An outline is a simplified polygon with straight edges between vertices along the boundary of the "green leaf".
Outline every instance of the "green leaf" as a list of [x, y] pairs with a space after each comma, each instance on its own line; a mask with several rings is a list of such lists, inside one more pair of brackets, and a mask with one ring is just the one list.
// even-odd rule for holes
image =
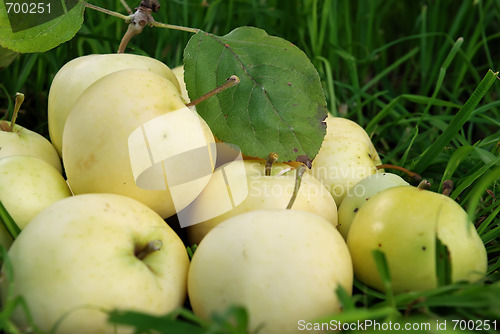
[[0, 5], [0, 46], [21, 53], [45, 52], [73, 38], [83, 23], [83, 14], [85, 6], [84, 2], [80, 0], [40, 0], [33, 2], [18, 0], [1, 0]]
[[205, 333], [205, 330], [197, 324], [179, 319], [169, 314], [162, 316], [153, 315], [134, 311], [112, 310], [109, 314], [108, 321], [114, 324], [125, 325], [134, 327], [136, 333], [145, 333], [154, 330], [160, 333], [171, 334], [178, 334], [187, 333], [200, 334]]
[[238, 146], [244, 154], [265, 159], [269, 153], [277, 153], [280, 161], [292, 161], [302, 154], [312, 160], [319, 150], [326, 132], [326, 124], [323, 120], [327, 117], [326, 101], [318, 73], [304, 52], [291, 43], [283, 39], [269, 35], [263, 30], [251, 27], [240, 27], [222, 37], [200, 31], [191, 38], [184, 51], [185, 80], [191, 101], [221, 85], [232, 75], [238, 76], [240, 80], [239, 84], [203, 101], [196, 106], [198, 112], [206, 121], [218, 139]]

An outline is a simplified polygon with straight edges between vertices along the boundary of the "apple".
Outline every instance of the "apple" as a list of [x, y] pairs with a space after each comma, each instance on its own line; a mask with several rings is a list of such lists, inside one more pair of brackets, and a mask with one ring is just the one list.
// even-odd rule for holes
[[108, 74], [125, 69], [142, 69], [147, 70], [162, 76], [171, 81], [180, 92], [180, 87], [175, 76], [168, 66], [153, 58], [139, 55], [120, 53], [122, 54], [98, 54], [88, 55], [76, 58], [65, 64], [56, 74], [51, 84], [48, 97], [48, 128], [51, 141], [60, 155], [62, 155], [62, 139], [64, 126], [68, 115], [76, 101], [85, 90], [94, 82]]
[[334, 198], [338, 208], [343, 199], [352, 187], [362, 179], [370, 175], [378, 172], [376, 166], [381, 164], [380, 158], [370, 138], [364, 129], [355, 122], [345, 118], [337, 117], [329, 114], [325, 120], [327, 127], [327, 131], [320, 149], [313, 161], [310, 172], [326, 186]]
[[172, 71], [176, 77], [180, 86], [181, 97], [183, 98], [186, 103], [189, 103], [190, 101], [186, 86], [184, 79], [184, 67], [185, 66], [182, 65], [172, 68]]
[[[242, 213], [258, 209], [285, 209], [293, 194], [296, 174], [295, 170], [285, 163], [273, 163], [270, 176], [265, 175], [265, 162], [261, 160], [237, 160], [223, 165], [216, 170], [206, 187], [200, 195], [185, 211], [180, 213], [178, 217], [195, 223], [190, 225], [187, 229], [190, 244], [198, 244], [209, 231], [225, 220]], [[293, 204], [292, 209], [317, 213], [335, 227], [337, 223], [337, 207], [331, 195], [321, 182], [309, 174], [304, 173], [297, 196]]]
[[[14, 242], [8, 252], [14, 275], [1, 280], [2, 300], [22, 296], [28, 307], [34, 324], [42, 331], [48, 332], [60, 321], [57, 333], [134, 333], [130, 327], [112, 327], [107, 321], [107, 311], [116, 309], [137, 311], [157, 315], [163, 315], [183, 305], [187, 294], [187, 279], [189, 260], [185, 247], [180, 239], [159, 215], [141, 203], [128, 197], [112, 194], [87, 194], [73, 196], [57, 202], [45, 209], [30, 222]], [[22, 308], [18, 307], [11, 318], [18, 327], [25, 328], [31, 324]]]
[[338, 228], [344, 238], [347, 239], [348, 232], [354, 217], [360, 208], [375, 194], [385, 189], [396, 186], [411, 185], [398, 175], [392, 173], [380, 172], [379, 173], [371, 174], [360, 181], [347, 193], [338, 209]]
[[372, 252], [380, 249], [385, 255], [388, 263], [394, 293], [428, 290], [437, 287], [436, 260], [436, 237], [448, 248], [451, 264], [451, 282], [475, 281], [485, 276], [487, 269], [487, 253], [484, 245], [467, 214], [458, 203], [444, 195], [412, 186], [397, 186], [382, 191], [375, 195], [360, 208], [353, 220], [348, 234], [347, 243], [353, 260], [355, 277], [367, 285], [382, 291], [386, 291], [378, 273]]
[[96, 81], [81, 95], [68, 116], [63, 135], [63, 160], [69, 185], [74, 194], [93, 193], [114, 193], [131, 197], [142, 202], [157, 212], [164, 218], [170, 217], [187, 205], [199, 194], [209, 180], [215, 164], [214, 138], [210, 129], [201, 117], [185, 106], [176, 87], [170, 80], [149, 71], [136, 69], [128, 69], [112, 73]]
[[44, 160], [51, 164], [60, 173], [62, 173], [62, 167], [59, 155], [50, 141], [41, 135], [22, 126], [15, 124], [20, 106], [24, 100], [24, 95], [20, 93], [16, 93], [16, 101], [13, 114], [12, 121], [0, 120], [0, 158], [15, 155], [24, 155], [36, 157]]
[[[30, 156], [8, 156], [0, 159], [0, 200], [20, 229], [22, 229], [41, 211], [53, 203], [72, 195], [64, 178], [52, 165], [41, 159]], [[10, 235], [5, 231], [0, 231], [1, 235], [7, 233], [2, 239], [9, 241]], [[2, 243], [5, 249], [9, 247], [12, 240], [6, 244]]]
[[300, 320], [311, 320], [339, 312], [341, 308], [336, 292], [337, 286], [342, 286], [348, 294], [352, 294], [353, 280], [352, 262], [345, 242], [340, 234], [331, 223], [320, 216], [310, 212], [280, 209], [256, 210], [232, 217], [218, 225], [202, 240], [193, 256], [188, 276], [188, 295], [194, 314], [206, 320], [215, 312], [222, 312], [231, 305], [245, 306], [249, 314], [249, 332], [260, 328], [259, 333], [299, 333], [298, 326]]

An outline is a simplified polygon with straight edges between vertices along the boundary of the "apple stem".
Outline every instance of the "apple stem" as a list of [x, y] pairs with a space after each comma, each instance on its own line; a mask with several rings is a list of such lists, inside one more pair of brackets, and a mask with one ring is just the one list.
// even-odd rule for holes
[[265, 176], [269, 176], [271, 175], [272, 165], [274, 163], [278, 160], [278, 154], [276, 153], [269, 153], [269, 154], [266, 160], [265, 171]]
[[417, 187], [419, 189], [421, 189], [426, 190], [431, 188], [431, 184], [427, 179], [426, 181], [425, 179], [421, 181]]
[[89, 3], [82, 1], [85, 6], [94, 10], [102, 12], [109, 15], [117, 17], [126, 21], [127, 22], [131, 19], [133, 15], [124, 15], [107, 9], [99, 7]]
[[140, 260], [144, 259], [146, 256], [152, 253], [161, 249], [164, 243], [160, 240], [153, 240], [148, 243], [144, 248], [135, 254], [136, 257]]
[[383, 164], [375, 166], [378, 169], [395, 169], [403, 172], [410, 177], [416, 180], [417, 181], [421, 181], [422, 179], [422, 177], [418, 174], [407, 169], [399, 166], [388, 164]]
[[123, 53], [132, 37], [142, 32], [143, 28], [147, 25], [151, 27], [156, 27], [165, 28], [184, 31], [194, 33], [198, 33], [200, 29], [186, 27], [161, 23], [156, 21], [150, 13], [159, 11], [160, 5], [159, 0], [142, 0], [139, 6], [134, 13], [124, 0], [120, 0], [122, 4], [130, 15], [125, 15], [85, 2], [87, 1], [82, 1], [85, 7], [113, 16], [117, 17], [125, 21], [125, 23], [129, 23], [129, 26], [120, 43], [117, 53]]
[[240, 80], [236, 75], [232, 75], [231, 77], [227, 79], [225, 83], [211, 91], [194, 100], [187, 104], [185, 105], [188, 107], [194, 106], [221, 92], [227, 89], [235, 86], [239, 84]]
[[449, 197], [450, 196], [453, 189], [454, 184], [452, 180], [445, 180], [443, 183], [443, 189], [442, 194]]
[[4, 128], [2, 125], [1, 131], [13, 132], [16, 120], [21, 106], [24, 100], [24, 94], [20, 93], [16, 93], [14, 110], [13, 113], [10, 124], [7, 128], [7, 124]]
[[287, 209], [291, 209], [294, 203], [298, 193], [302, 179], [302, 177], [307, 167], [304, 163], [300, 164], [296, 170], [296, 176], [293, 194], [286, 208]]
[[176, 25], [167, 24], [155, 21], [154, 21], [150, 24], [155, 27], [165, 28], [182, 31], [194, 33], [197, 33], [201, 30], [199, 29], [193, 28], [180, 26]]

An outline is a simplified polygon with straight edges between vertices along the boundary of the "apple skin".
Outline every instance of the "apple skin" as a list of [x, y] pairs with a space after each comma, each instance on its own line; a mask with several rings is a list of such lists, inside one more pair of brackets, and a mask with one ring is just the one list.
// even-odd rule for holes
[[379, 172], [368, 176], [357, 183], [344, 198], [338, 210], [338, 228], [345, 240], [347, 240], [348, 231], [357, 212], [373, 195], [385, 189], [396, 186], [410, 186], [410, 184], [396, 174], [383, 172]]
[[[56, 150], [50, 141], [41, 135], [22, 126], [15, 124], [12, 132], [0, 130], [0, 158], [15, 155], [24, 155], [36, 157], [44, 160], [51, 164], [60, 173], [62, 173], [62, 166], [60, 158]], [[0, 129], [7, 129], [10, 125], [10, 121], [0, 121]]]
[[185, 66], [182, 65], [172, 68], [172, 71], [176, 77], [180, 87], [181, 96], [187, 104], [191, 101], [190, 100], [184, 79], [184, 67]]
[[[37, 215], [15, 240], [8, 253], [13, 269], [12, 281], [1, 280], [2, 300], [22, 295], [30, 311], [34, 324], [47, 333], [61, 317], [65, 316], [56, 333], [115, 333], [114, 328], [107, 323], [107, 315], [104, 311], [115, 309], [139, 311], [161, 316], [184, 304], [187, 293], [187, 277], [189, 261], [184, 245], [180, 239], [158, 214], [139, 202], [123, 196], [111, 194], [87, 194], [70, 197], [55, 203]], [[134, 255], [149, 242], [154, 240], [161, 240], [163, 244], [160, 250], [150, 253], [141, 260]], [[20, 307], [14, 311], [12, 319], [21, 329], [29, 323]], [[133, 333], [131, 327], [118, 327], [116, 333]], [[6, 296], [8, 288], [13, 289], [13, 295]]]
[[377, 249], [385, 253], [391, 275], [393, 292], [398, 293], [427, 290], [437, 287], [435, 256], [436, 250], [435, 243], [436, 233], [440, 241], [447, 247], [450, 254], [452, 271], [451, 276], [452, 282], [463, 281], [475, 281], [485, 276], [487, 269], [487, 253], [484, 245], [467, 214], [458, 203], [444, 195], [414, 187], [398, 186], [381, 191], [364, 204], [354, 218], [348, 235], [347, 242], [353, 260], [355, 276], [362, 282], [384, 292], [384, 287], [377, 270], [372, 251]]
[[125, 69], [142, 69], [147, 70], [162, 76], [171, 81], [180, 92], [180, 87], [175, 76], [168, 66], [154, 58], [138, 55], [122, 53], [123, 54], [98, 54], [88, 55], [76, 58], [68, 62], [58, 71], [51, 84], [48, 99], [48, 128], [51, 141], [59, 154], [62, 156], [62, 139], [65, 123], [68, 115], [77, 100], [83, 92], [93, 83], [99, 79], [111, 73]]
[[310, 172], [324, 184], [333, 196], [338, 208], [348, 192], [361, 180], [369, 175], [374, 174], [378, 172], [376, 166], [381, 164], [380, 158], [370, 138], [364, 129], [355, 122], [345, 118], [337, 117], [329, 114], [325, 120], [327, 127], [327, 131], [320, 149], [313, 161]]
[[[201, 216], [221, 206], [221, 202], [227, 195], [227, 188], [222, 175], [216, 172], [224, 168], [226, 177], [230, 177], [231, 192], [233, 195], [246, 189], [249, 193], [240, 204], [228, 211], [209, 219], [188, 227], [187, 231], [190, 244], [198, 244], [209, 231], [225, 220], [239, 214], [257, 209], [286, 209], [292, 195], [295, 183], [296, 172], [289, 165], [282, 163], [273, 163], [271, 176], [265, 176], [265, 163], [261, 160], [246, 160], [227, 163], [217, 169], [204, 190], [197, 199], [188, 209], [193, 216]], [[337, 226], [337, 207], [331, 195], [321, 182], [308, 173], [304, 173], [300, 187], [292, 209], [311, 212], [320, 215], [334, 226]], [[245, 168], [238, 168], [238, 163], [242, 163]], [[280, 175], [281, 171], [288, 171]], [[214, 203], [214, 199], [220, 200]]]
[[[20, 229], [22, 229], [41, 211], [53, 203], [72, 195], [70, 190], [64, 178], [52, 165], [41, 159], [29, 156], [8, 156], [0, 159], [0, 200]], [[7, 233], [2, 239], [7, 240], [12, 240], [9, 235], [6, 230], [0, 232], [2, 234]], [[2, 244], [7, 249], [10, 243]]]
[[318, 215], [303, 211], [276, 209], [250, 211], [231, 218], [216, 226], [201, 242], [193, 256], [188, 277], [188, 295], [195, 315], [207, 320], [213, 312], [222, 312], [231, 305], [245, 306], [249, 313], [249, 330], [253, 331], [259, 326], [264, 325], [259, 333], [299, 333], [298, 320], [310, 320], [339, 312], [341, 308], [335, 290], [339, 284], [350, 294], [352, 293], [353, 275], [351, 258], [343, 238], [331, 223]]
[[[63, 160], [69, 185], [74, 194], [93, 193], [115, 193], [131, 197], [144, 203], [160, 214], [164, 218], [168, 218], [193, 200], [208, 182], [209, 176], [205, 183], [199, 184], [190, 191], [186, 191], [181, 199], [182, 205], [175, 205], [168, 187], [163, 190], [146, 189], [138, 186], [134, 177], [129, 152], [129, 138], [131, 133], [153, 119], [184, 108], [188, 112], [174, 84], [163, 77], [146, 70], [128, 69], [109, 74], [92, 84], [75, 104], [67, 119], [63, 136]], [[198, 122], [198, 133], [187, 131], [177, 135], [166, 134], [156, 142], [149, 142], [150, 147], [167, 143], [170, 150], [180, 150], [200, 136], [204, 136], [204, 141], [211, 149], [214, 142], [213, 134], [204, 120], [196, 114], [192, 123]], [[178, 128], [189, 126], [176, 117], [179, 122]], [[145, 152], [144, 163], [150, 162], [147, 152]]]

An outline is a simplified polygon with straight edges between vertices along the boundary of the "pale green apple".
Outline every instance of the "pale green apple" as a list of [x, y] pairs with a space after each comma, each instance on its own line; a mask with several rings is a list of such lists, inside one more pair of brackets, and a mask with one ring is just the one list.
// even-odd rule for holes
[[184, 67], [185, 66], [182, 65], [172, 68], [172, 71], [176, 77], [178, 81], [179, 82], [181, 95], [185, 102], [190, 102], [190, 98], [189, 97], [184, 79]]
[[383, 291], [384, 285], [380, 277], [372, 253], [375, 249], [383, 252], [387, 260], [392, 281], [392, 288], [395, 293], [433, 289], [437, 286], [436, 261], [436, 237], [448, 248], [451, 265], [451, 281], [475, 281], [484, 277], [487, 270], [487, 253], [484, 245], [467, 214], [458, 203], [444, 195], [430, 191], [408, 186], [397, 186], [382, 191], [376, 194], [360, 208], [353, 220], [348, 234], [347, 243], [353, 260], [355, 277], [365, 284]]
[[[0, 200], [20, 229], [22, 229], [41, 211], [53, 203], [72, 195], [64, 178], [52, 165], [41, 159], [29, 156], [9, 156], [0, 159]], [[8, 248], [8, 244], [3, 246]], [[1, 231], [2, 234], [7, 231]]]
[[[226, 219], [242, 213], [258, 209], [285, 209], [293, 195], [295, 183], [296, 170], [283, 163], [273, 163], [270, 176], [265, 176], [265, 163], [261, 160], [244, 160], [226, 163], [217, 169], [209, 183], [200, 195], [179, 218], [184, 219], [184, 215], [193, 222], [198, 222], [188, 227], [188, 235], [190, 244], [198, 244], [209, 231]], [[331, 195], [321, 182], [308, 173], [304, 173], [297, 196], [291, 209], [311, 212], [320, 215], [334, 226], [337, 226], [337, 208], [334, 200]]]
[[[133, 310], [155, 315], [163, 315], [183, 305], [187, 294], [187, 279], [189, 260], [186, 250], [181, 240], [159, 215], [136, 200], [123, 196], [111, 194], [87, 194], [69, 197], [55, 203], [44, 210], [31, 221], [14, 242], [8, 253], [13, 271], [12, 281], [8, 281], [4, 275], [1, 283], [3, 303], [8, 298], [23, 297], [35, 325], [44, 332], [49, 332], [57, 322], [61, 321], [55, 333], [88, 334], [103, 333], [134, 333], [130, 327], [112, 327], [107, 321], [107, 310]], [[22, 329], [30, 323], [22, 308], [18, 306], [11, 319]], [[145, 249], [149, 244], [157, 246], [149, 250]], [[13, 293], [7, 296], [8, 286]]]
[[60, 158], [56, 150], [50, 141], [41, 135], [22, 126], [15, 124], [11, 132], [10, 129], [10, 121], [0, 121], [0, 158], [15, 155], [24, 155], [36, 157], [44, 160], [51, 164], [61, 175], [62, 171], [62, 167]]
[[338, 312], [342, 309], [336, 293], [337, 286], [343, 287], [348, 294], [352, 293], [353, 275], [351, 258], [345, 242], [336, 228], [328, 221], [318, 215], [304, 211], [277, 209], [251, 211], [228, 219], [217, 226], [203, 239], [193, 256], [188, 277], [188, 292], [190, 303], [195, 314], [206, 320], [215, 312], [222, 312], [232, 305], [244, 306], [249, 313], [249, 330], [254, 331], [260, 327], [262, 334], [270, 333], [275, 334], [300, 333], [299, 320], [309, 321]]
[[359, 124], [346, 118], [338, 117], [328, 114], [326, 119], [327, 131], [320, 149], [313, 161], [310, 172], [326, 186], [334, 198], [338, 208], [348, 192], [361, 180], [371, 174], [377, 173], [376, 166], [381, 164], [380, 158], [370, 138], [366, 132]]
[[[76, 58], [68, 62], [58, 71], [51, 84], [48, 99], [48, 128], [51, 141], [60, 155], [62, 155], [62, 139], [64, 126], [68, 115], [76, 101], [85, 90], [93, 83], [99, 79], [111, 73], [125, 69], [142, 69], [147, 70], [162, 76], [171, 81], [180, 92], [180, 87], [175, 76], [168, 66], [156, 59], [145, 56], [122, 53], [120, 54], [96, 54], [88, 55]], [[131, 85], [138, 83], [135, 81], [130, 81]]]
[[176, 87], [170, 80], [146, 70], [128, 69], [112, 73], [98, 80], [85, 91], [75, 104], [67, 119], [63, 136], [63, 160], [69, 185], [74, 194], [93, 193], [116, 193], [134, 198], [142, 202], [157, 212], [164, 218], [170, 217], [187, 205], [199, 194], [209, 180], [215, 164], [214, 138], [210, 129], [201, 117], [185, 106]]
[[354, 217], [360, 208], [375, 194], [385, 189], [396, 186], [411, 185], [398, 175], [392, 173], [382, 172], [378, 173], [372, 174], [359, 181], [354, 187], [352, 187], [344, 198], [338, 210], [338, 228], [344, 238], [347, 239], [348, 232]]

